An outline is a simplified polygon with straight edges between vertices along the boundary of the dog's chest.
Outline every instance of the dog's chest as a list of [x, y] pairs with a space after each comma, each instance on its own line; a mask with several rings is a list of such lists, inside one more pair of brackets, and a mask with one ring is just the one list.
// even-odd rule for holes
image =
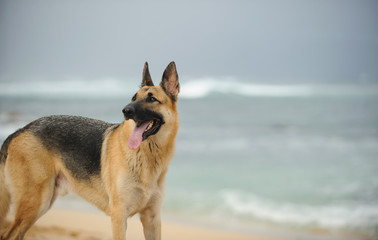
[[136, 181], [133, 177], [129, 176], [125, 179], [123, 179], [123, 183], [119, 185], [119, 192], [127, 210], [130, 215], [131, 216], [148, 208], [155, 205], [163, 200], [164, 196], [165, 187], [161, 183], [159, 186], [158, 181], [148, 183], [148, 184]]

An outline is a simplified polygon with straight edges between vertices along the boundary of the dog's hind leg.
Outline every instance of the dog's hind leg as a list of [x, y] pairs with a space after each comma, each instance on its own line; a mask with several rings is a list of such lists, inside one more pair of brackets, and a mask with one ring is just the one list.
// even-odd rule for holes
[[13, 140], [8, 149], [8, 155], [4, 170], [8, 191], [11, 197], [11, 205], [15, 215], [14, 220], [10, 227], [0, 238], [2, 240], [21, 240], [27, 231], [37, 220], [41, 216], [49, 209], [54, 199], [55, 193], [55, 173], [52, 155], [36, 141], [35, 137], [29, 135], [23, 134]]
[[[39, 184], [28, 185], [29, 189], [21, 193], [12, 196], [12, 200], [14, 200], [15, 215], [13, 223], [8, 231], [4, 234], [2, 239], [13, 240], [23, 239], [24, 236], [27, 231], [37, 220], [41, 216], [50, 208], [53, 196], [54, 188], [54, 182], [46, 181]], [[35, 192], [43, 192], [41, 195], [35, 194]]]

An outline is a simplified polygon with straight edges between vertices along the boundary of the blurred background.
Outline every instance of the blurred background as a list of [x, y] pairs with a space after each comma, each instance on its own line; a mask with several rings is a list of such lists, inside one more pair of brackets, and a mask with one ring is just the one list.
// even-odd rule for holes
[[[124, 119], [121, 110], [130, 100], [140, 84], [144, 61], [148, 61], [155, 84], [160, 82], [162, 74], [169, 61], [175, 61], [179, 72], [181, 87], [179, 110], [181, 121], [176, 154], [167, 177], [167, 193], [163, 211], [164, 219], [247, 232], [273, 232], [304, 235], [309, 239], [377, 239], [378, 232], [378, 2], [365, 0], [210, 1], [102, 1], [94, 0], [72, 1], [34, 1], [0, 0], [0, 143], [12, 132], [38, 117], [54, 114], [80, 115], [112, 122], [120, 122]], [[96, 211], [73, 195], [69, 195], [56, 202], [56, 207]]]

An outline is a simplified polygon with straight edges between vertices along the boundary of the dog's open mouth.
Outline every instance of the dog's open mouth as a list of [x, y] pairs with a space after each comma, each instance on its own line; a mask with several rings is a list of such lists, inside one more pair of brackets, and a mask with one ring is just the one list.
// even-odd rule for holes
[[[148, 124], [142, 135], [143, 140], [147, 139], [150, 135], [152, 135], [156, 134], [159, 130], [161, 126], [161, 121], [156, 119], [148, 121]], [[140, 123], [139, 125], [145, 125], [141, 123]]]
[[128, 145], [130, 149], [137, 149], [143, 141], [147, 139], [148, 137], [157, 133], [163, 123], [161, 120], [157, 119], [153, 119], [153, 120], [144, 121], [140, 121], [136, 122], [136, 125], [128, 140]]

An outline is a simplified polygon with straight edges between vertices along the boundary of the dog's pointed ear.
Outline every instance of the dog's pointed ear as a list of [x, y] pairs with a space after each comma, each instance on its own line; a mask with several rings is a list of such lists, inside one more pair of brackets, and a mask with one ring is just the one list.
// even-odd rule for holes
[[160, 84], [160, 85], [167, 94], [169, 96], [170, 96], [173, 101], [177, 100], [178, 93], [180, 92], [180, 85], [178, 80], [178, 76], [176, 68], [175, 62], [172, 61], [166, 68], [163, 74], [162, 80]]
[[148, 86], [154, 86], [152, 79], [150, 75], [148, 67], [148, 63], [146, 61], [144, 67], [143, 71], [143, 75], [141, 87]]

